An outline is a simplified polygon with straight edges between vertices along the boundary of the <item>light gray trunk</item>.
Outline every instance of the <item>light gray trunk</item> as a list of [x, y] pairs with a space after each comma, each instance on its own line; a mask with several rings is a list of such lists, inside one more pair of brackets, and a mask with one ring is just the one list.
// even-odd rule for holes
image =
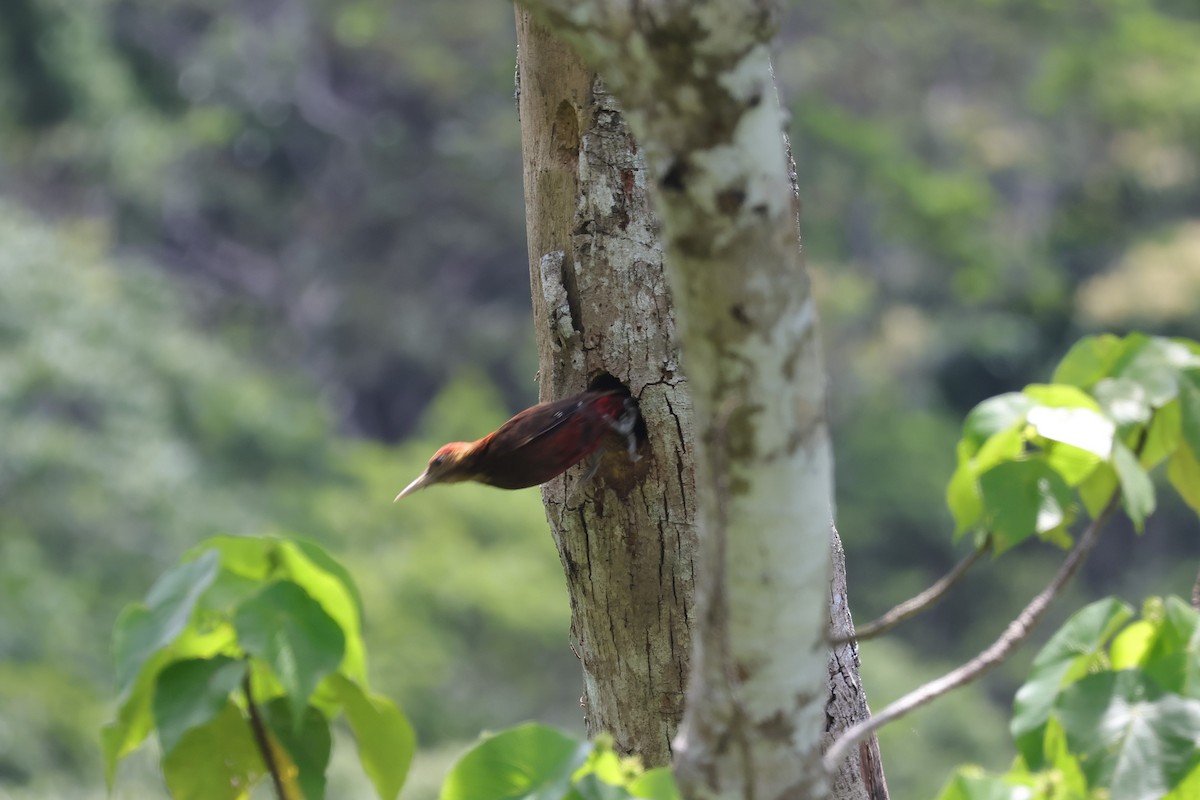
[[[583, 663], [589, 731], [613, 731], [620, 749], [640, 753], [649, 765], [667, 762], [691, 658], [686, 714], [675, 742], [675, 770], [687, 797], [887, 797], [876, 749], [867, 748], [829, 783], [819, 760], [825, 738], [867, 714], [852, 646], [830, 653], [823, 643], [831, 612], [835, 630], [850, 625], [841, 559], [829, 590], [832, 466], [825, 420], [825, 387], [814, 310], [799, 248], [794, 194], [765, 40], [769, 19], [757, 2], [660, 3], [653, 7], [597, 2], [526, 4], [601, 70], [620, 100], [639, 142], [634, 142], [614, 101], [569, 49], [518, 10], [519, 70], [530, 258], [544, 397], [577, 392], [596, 371], [612, 373], [640, 395], [650, 434], [650, 454], [633, 469], [614, 459], [596, 483], [564, 501], [575, 472], [543, 493], [572, 594], [574, 631]], [[653, 183], [663, 229], [661, 238], [647, 203], [647, 182]], [[681, 381], [676, 340], [685, 347], [688, 382]], [[696, 612], [691, 613], [692, 563], [696, 561]], [[668, 254], [669, 293], [661, 265], [664, 241]]]

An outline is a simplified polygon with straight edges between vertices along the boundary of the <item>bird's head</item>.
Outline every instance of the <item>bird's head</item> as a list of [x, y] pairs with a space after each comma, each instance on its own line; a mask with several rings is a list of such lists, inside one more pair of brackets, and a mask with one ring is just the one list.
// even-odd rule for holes
[[468, 458], [472, 451], [473, 443], [454, 442], [444, 445], [431, 457], [424, 472], [397, 495], [394, 502], [425, 487], [440, 483], [454, 483], [473, 479], [474, 473], [469, 467]]

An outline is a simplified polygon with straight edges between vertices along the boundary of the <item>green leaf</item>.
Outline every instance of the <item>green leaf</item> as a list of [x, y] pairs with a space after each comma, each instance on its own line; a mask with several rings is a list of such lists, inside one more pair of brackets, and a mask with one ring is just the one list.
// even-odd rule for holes
[[994, 536], [996, 552], [1000, 553], [1016, 545], [1032, 534], [1049, 532], [1063, 525], [1072, 496], [1070, 488], [1060, 475], [1041, 460], [1003, 462], [981, 475], [979, 483], [988, 529]]
[[334, 576], [342, 585], [353, 601], [359, 620], [363, 617], [363, 605], [360, 593], [351, 574], [341, 563], [337, 561], [325, 550], [313, 541], [302, 539], [290, 539], [287, 544], [299, 551], [318, 568]]
[[682, 800], [682, 796], [679, 791], [673, 775], [670, 769], [666, 767], [659, 767], [647, 771], [630, 782], [627, 788], [632, 795], [640, 800]]
[[[306, 548], [295, 542], [279, 542], [278, 555], [281, 564], [288, 576], [319, 604], [341, 629], [344, 639], [344, 658], [339, 667], [343, 673], [356, 680], [366, 683], [365, 650], [361, 635], [361, 608], [356, 588], [345, 569], [317, 547], [309, 543]], [[309, 553], [316, 553], [318, 562], [309, 557]]]
[[162, 761], [164, 777], [173, 800], [244, 800], [249, 797], [252, 786], [265, 775], [265, 769], [248, 721], [234, 704], [228, 702], [220, 713], [205, 725], [191, 729]]
[[336, 673], [330, 677], [330, 682], [342, 703], [346, 716], [357, 742], [359, 758], [364, 770], [372, 782], [381, 800], [394, 800], [404, 783], [416, 746], [415, 735], [406, 718], [396, 706], [384, 697], [367, 693], [354, 681]]
[[1168, 402], [1154, 413], [1146, 433], [1146, 437], [1140, 453], [1140, 462], [1148, 472], [1175, 452], [1180, 443], [1182, 434], [1181, 425], [1181, 414], [1179, 400]]
[[1153, 407], [1158, 408], [1169, 402], [1177, 396], [1179, 389], [1178, 374], [1182, 370], [1200, 366], [1200, 358], [1194, 354], [1184, 345], [1161, 337], [1148, 337], [1139, 333], [1133, 333], [1126, 337], [1125, 344], [1112, 372], [1115, 377], [1127, 378], [1143, 386], [1148, 400]]
[[999, 432], [1012, 429], [1024, 420], [1026, 414], [1034, 404], [1031, 399], [1020, 393], [1013, 392], [999, 395], [981, 402], [969, 412], [964, 422], [962, 439], [970, 445], [970, 454], [974, 455], [987, 440]]
[[1016, 694], [1010, 731], [1019, 752], [1032, 770], [1044, 767], [1043, 737], [1045, 725], [1056, 697], [1062, 688], [1080, 677], [1102, 656], [1105, 645], [1133, 616], [1133, 608], [1114, 598], [1107, 598], [1088, 605], [1070, 617], [1039, 652], [1031, 666], [1029, 678]]
[[465, 754], [451, 769], [442, 788], [439, 800], [540, 800], [565, 796], [570, 789], [572, 775], [587, 759], [591, 746], [550, 727], [528, 722], [484, 739]]
[[171, 644], [187, 626], [198, 598], [213, 581], [218, 571], [218, 559], [216, 553], [206, 553], [194, 560], [175, 566], [163, 574], [147, 594], [144, 605], [127, 607], [118, 619], [114, 633], [114, 653], [120, 698], [124, 698], [132, 687], [145, 662], [155, 653]]
[[1177, 597], [1168, 597], [1164, 605], [1164, 613], [1156, 628], [1156, 636], [1149, 651], [1141, 659], [1139, 666], [1164, 689], [1195, 699], [1200, 699], [1200, 614], [1187, 603]]
[[1039, 436], [1090, 452], [1102, 459], [1108, 458], [1112, 450], [1116, 427], [1114, 423], [1099, 412], [1086, 408], [1051, 407], [1039, 405], [1029, 411], [1027, 418], [1029, 424], [1033, 426]]
[[1167, 474], [1168, 480], [1188, 505], [1200, 515], [1200, 462], [1195, 453], [1185, 444], [1180, 444], [1168, 462]]
[[246, 662], [224, 656], [210, 659], [192, 659], [174, 662], [158, 673], [154, 693], [154, 717], [163, 754], [169, 754], [188, 731], [205, 724], [214, 718], [223, 710], [233, 691], [237, 689], [247, 670]]
[[310, 706], [306, 708], [302, 720], [296, 721], [292, 715], [290, 706], [284, 698], [277, 698], [262, 706], [263, 717], [270, 732], [291, 762], [290, 768], [296, 771], [295, 780], [305, 800], [320, 800], [325, 796], [326, 772], [329, 762], [332, 743], [329, 722], [321, 712]]
[[1193, 453], [1200, 453], [1200, 369], [1189, 369], [1180, 373], [1179, 380], [1179, 398], [1181, 414], [1181, 426], [1183, 438], [1188, 444]]
[[1032, 800], [1033, 796], [1030, 791], [1032, 780], [1028, 778], [1024, 780], [1010, 776], [988, 774], [978, 767], [969, 766], [959, 768], [938, 796], [936, 800]]
[[1153, 485], [1147, 473], [1140, 464], [1136, 455], [1119, 441], [1114, 441], [1112, 462], [1121, 486], [1123, 505], [1136, 530], [1140, 533], [1144, 530], [1144, 520], [1153, 512], [1156, 503]]
[[296, 584], [289, 581], [277, 581], [243, 603], [237, 610], [234, 621], [240, 644], [247, 652], [268, 664], [286, 691], [295, 717], [299, 719], [315, 688], [323, 677], [336, 669], [343, 659], [345, 639], [337, 622], [326, 613], [323, 607]]
[[576, 780], [568, 793], [562, 797], [566, 800], [630, 800], [631, 796], [625, 787], [606, 782], [594, 774], [588, 774]]
[[977, 481], [979, 474], [1002, 462], [1017, 458], [1023, 450], [1024, 440], [1022, 433], [1024, 423], [1023, 416], [1012, 427], [993, 434], [978, 448], [973, 447], [964, 437], [958, 444], [959, 465], [947, 489], [947, 502], [956, 520], [955, 540], [978, 523], [983, 516], [983, 504]]
[[1186, 777], [1175, 786], [1174, 790], [1164, 797], [1163, 800], [1195, 800], [1195, 798], [1200, 797], [1200, 766], [1191, 770]]
[[1097, 518], [1108, 505], [1118, 488], [1119, 482], [1114, 468], [1108, 463], [1102, 463], [1078, 486], [1079, 496], [1084, 506], [1093, 519]]
[[1054, 384], [1067, 384], [1088, 390], [1100, 379], [1109, 375], [1121, 348], [1121, 339], [1111, 334], [1084, 337], [1072, 347], [1057, 367], [1052, 379]]
[[1097, 382], [1092, 392], [1103, 412], [1123, 430], [1135, 425], [1148, 423], [1153, 413], [1145, 390], [1140, 384], [1127, 378], [1106, 378]]
[[1055, 703], [1055, 711], [1064, 728], [1072, 752], [1077, 755], [1090, 787], [1108, 787], [1112, 797], [1124, 800], [1157, 800], [1167, 793], [1200, 762], [1200, 753], [1195, 744], [1196, 731], [1200, 731], [1200, 701], [1166, 692], [1139, 669], [1089, 675], [1066, 689]]
[[1080, 408], [1096, 412], [1100, 412], [1100, 406], [1090, 395], [1073, 386], [1057, 384], [1031, 384], [1023, 389], [1023, 394], [1035, 401], [1035, 405], [1053, 408]]
[[1118, 671], [1123, 669], [1138, 668], [1142, 666], [1157, 638], [1159, 631], [1158, 626], [1146, 620], [1140, 620], [1130, 624], [1115, 638], [1111, 647], [1111, 668]]

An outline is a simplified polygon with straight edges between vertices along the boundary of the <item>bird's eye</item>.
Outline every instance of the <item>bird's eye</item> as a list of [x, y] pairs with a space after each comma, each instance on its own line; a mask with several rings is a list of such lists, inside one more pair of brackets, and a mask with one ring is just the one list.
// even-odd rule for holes
[[430, 465], [435, 467], [440, 466], [444, 463], [446, 456], [442, 454], [437, 455], [431, 460]]

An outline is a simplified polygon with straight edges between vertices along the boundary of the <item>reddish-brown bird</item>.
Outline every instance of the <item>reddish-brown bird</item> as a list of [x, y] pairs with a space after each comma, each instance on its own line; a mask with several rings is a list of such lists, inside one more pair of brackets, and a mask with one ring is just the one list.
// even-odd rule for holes
[[395, 501], [432, 484], [474, 481], [505, 489], [518, 489], [534, 486], [550, 480], [599, 450], [616, 436], [625, 437], [631, 459], [636, 459], [638, 410], [626, 393], [618, 390], [594, 389], [562, 400], [537, 405], [520, 412], [491, 434], [471, 443], [457, 442], [444, 445], [431, 458], [424, 472], [396, 496]]

